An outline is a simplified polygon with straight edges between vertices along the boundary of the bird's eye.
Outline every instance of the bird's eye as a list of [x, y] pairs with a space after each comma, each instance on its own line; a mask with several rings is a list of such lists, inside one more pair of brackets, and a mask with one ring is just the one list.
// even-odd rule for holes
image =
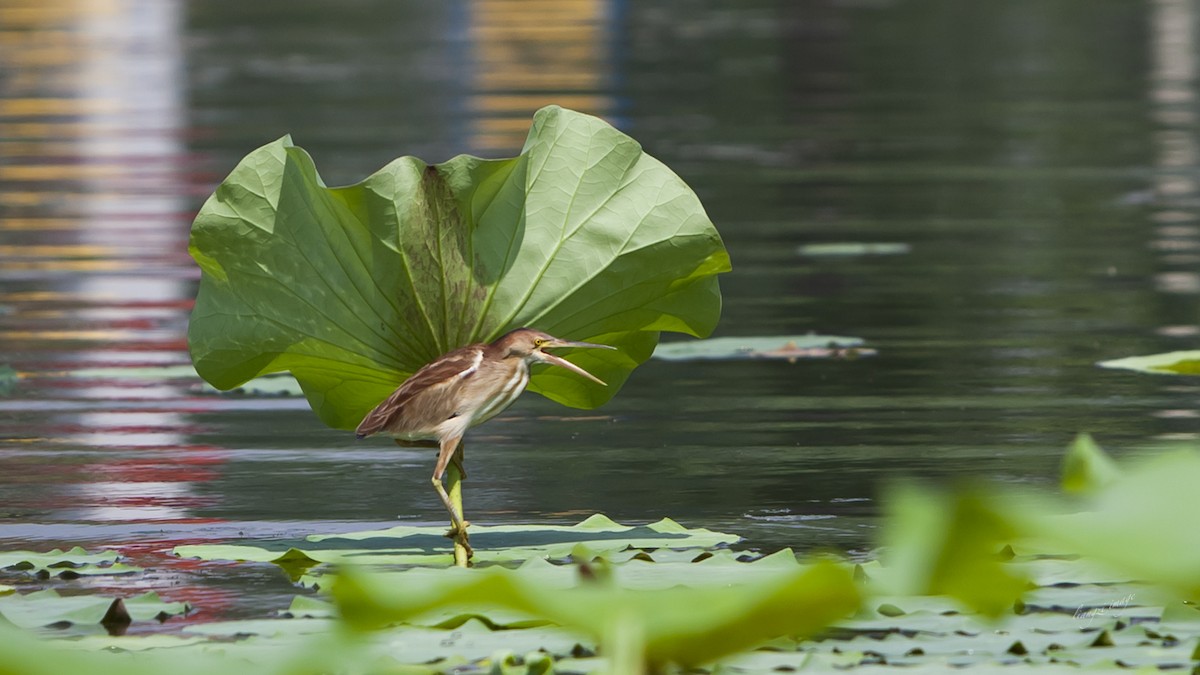
[[534, 340], [534, 346], [536, 347], [540, 347], [546, 343], [546, 339], [544, 339], [539, 338]]

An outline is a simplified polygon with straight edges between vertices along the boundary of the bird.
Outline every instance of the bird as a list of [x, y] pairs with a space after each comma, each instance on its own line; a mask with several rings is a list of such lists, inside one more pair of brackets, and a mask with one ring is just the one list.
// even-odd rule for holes
[[509, 332], [489, 343], [470, 344], [448, 352], [420, 368], [364, 417], [355, 430], [358, 439], [381, 433], [391, 436], [397, 444], [410, 447], [437, 447], [439, 451], [432, 477], [433, 486], [450, 515], [452, 526], [447, 536], [459, 538], [465, 546], [467, 522], [451, 502], [442, 481], [447, 465], [453, 461], [462, 475], [462, 439], [468, 429], [488, 421], [509, 407], [528, 385], [531, 364], [544, 363], [562, 367], [603, 386], [605, 382], [578, 366], [545, 350], [561, 348], [585, 348], [616, 349], [612, 346], [560, 339], [537, 329], [522, 327]]

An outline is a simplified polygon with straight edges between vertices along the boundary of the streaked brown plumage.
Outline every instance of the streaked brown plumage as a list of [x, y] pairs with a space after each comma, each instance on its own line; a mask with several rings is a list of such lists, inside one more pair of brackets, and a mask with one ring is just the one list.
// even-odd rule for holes
[[606, 345], [562, 340], [535, 329], [518, 328], [490, 343], [472, 344], [449, 352], [421, 368], [365, 417], [355, 431], [359, 439], [379, 432], [391, 435], [400, 445], [435, 446], [440, 449], [431, 481], [450, 514], [454, 527], [450, 533], [464, 532], [467, 524], [452, 505], [441, 482], [448, 462], [453, 461], [461, 468], [461, 440], [467, 429], [487, 421], [507, 408], [525, 388], [529, 379], [529, 366], [533, 363], [547, 363], [564, 367], [600, 384], [606, 384], [581, 368], [544, 350], [554, 348], [614, 348]]

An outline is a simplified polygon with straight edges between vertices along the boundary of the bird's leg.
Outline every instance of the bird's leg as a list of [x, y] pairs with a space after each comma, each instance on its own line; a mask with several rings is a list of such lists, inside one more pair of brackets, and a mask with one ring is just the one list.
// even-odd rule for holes
[[[470, 567], [473, 551], [469, 543], [467, 529], [469, 523], [464, 519], [460, 528], [452, 528], [448, 535], [454, 539], [453, 556], [455, 565], [459, 567]], [[457, 463], [452, 461], [447, 470], [447, 487], [450, 504], [455, 507], [461, 515], [465, 515], [463, 504], [463, 481]], [[458, 452], [462, 452], [462, 444], [460, 443]]]
[[450, 515], [452, 526], [447, 536], [455, 539], [465, 550], [468, 559], [472, 552], [468, 542], [467, 528], [470, 524], [462, 517], [460, 505], [457, 509], [442, 483], [442, 478], [451, 459], [460, 448], [461, 437], [452, 437], [441, 440], [440, 449], [432, 480], [434, 487]]

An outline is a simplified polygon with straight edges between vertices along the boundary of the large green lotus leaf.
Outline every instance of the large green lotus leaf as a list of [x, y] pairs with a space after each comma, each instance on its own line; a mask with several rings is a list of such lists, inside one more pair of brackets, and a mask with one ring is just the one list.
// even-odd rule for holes
[[254, 151], [243, 160], [203, 206], [193, 225], [190, 251], [203, 273], [188, 335], [197, 373], [219, 389], [229, 389], [265, 373], [288, 370], [299, 380], [312, 407], [329, 426], [349, 429], [418, 367], [457, 346], [495, 338], [514, 327], [531, 326], [561, 337], [615, 345], [617, 350], [580, 350], [565, 356], [610, 383], [605, 388], [559, 369], [535, 369], [529, 389], [575, 407], [595, 407], [611, 397], [633, 369], [651, 356], [661, 330], [707, 336], [717, 323], [721, 305], [716, 275], [730, 269], [728, 255], [695, 194], [676, 174], [643, 151], [637, 142], [596, 118], [551, 106], [538, 112], [521, 155], [493, 161], [463, 155], [433, 166], [411, 157], [399, 158], [355, 186], [326, 188], [308, 154], [285, 138]]

